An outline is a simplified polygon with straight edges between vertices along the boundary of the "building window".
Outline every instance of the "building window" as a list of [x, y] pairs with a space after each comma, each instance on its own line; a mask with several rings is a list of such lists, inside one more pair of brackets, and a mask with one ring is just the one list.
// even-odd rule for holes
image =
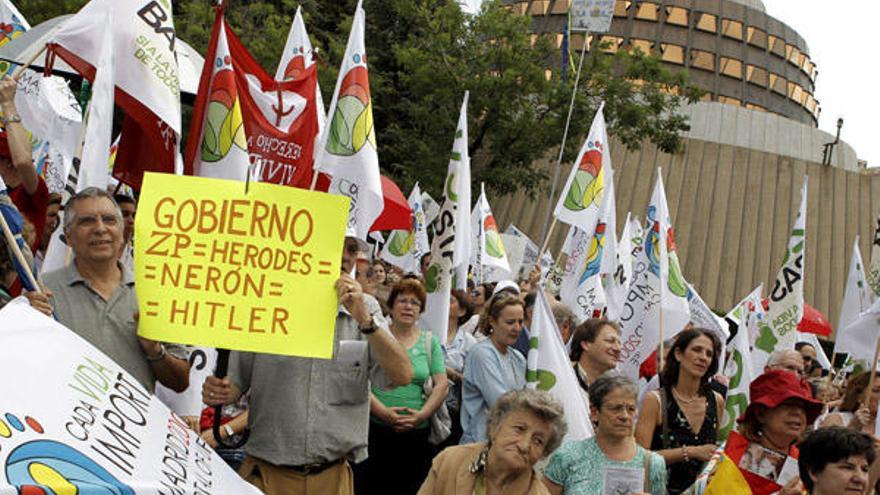
[[549, 0], [532, 0], [529, 12], [531, 16], [532, 15], [546, 15], [547, 11], [549, 7]]
[[768, 38], [769, 50], [773, 53], [781, 57], [786, 57], [785, 46], [784, 42], [782, 39], [772, 35], [769, 35]]
[[704, 31], [713, 33], [717, 32], [717, 18], [714, 14], [702, 13], [699, 16], [696, 26], [697, 29]]
[[787, 83], [786, 79], [779, 75], [774, 73], [770, 73], [769, 78], [769, 85], [772, 90], [784, 96], [788, 95], [787, 94]]
[[651, 41], [642, 39], [630, 39], [630, 46], [632, 50], [638, 49], [642, 51], [646, 55], [651, 53], [653, 49], [653, 44]]
[[659, 7], [657, 4], [650, 2], [642, 2], [639, 7], [635, 15], [637, 19], [652, 21], [658, 21], [659, 17]]
[[600, 45], [602, 50], [606, 52], [613, 53], [617, 52], [623, 42], [623, 38], [614, 36], [606, 35], [601, 38]]
[[624, 18], [628, 17], [628, 10], [633, 1], [626, 0], [617, 0], [615, 3], [614, 13], [614, 17], [619, 17]]
[[803, 102], [802, 101], [804, 92], [801, 86], [793, 82], [788, 82], [788, 97], [793, 100], [799, 103]]
[[752, 65], [747, 65], [746, 72], [746, 77], [747, 81], [753, 84], [766, 88], [768, 84], [768, 75], [767, 71], [763, 68]]
[[687, 9], [680, 7], [666, 7], [666, 22], [669, 24], [687, 27], [689, 24], [689, 13]]
[[796, 65], [803, 70], [804, 70], [806, 65], [807, 59], [807, 57], [805, 53], [801, 52], [799, 55]]
[[690, 51], [691, 55], [691, 67], [697, 68], [714, 72], [715, 68], [715, 55], [712, 53], [700, 50], [693, 49]]
[[731, 77], [738, 79], [742, 79], [742, 62], [739, 60], [726, 57], [720, 57], [720, 72], [725, 75]]
[[761, 48], [767, 48], [767, 37], [766, 33], [762, 30], [754, 27], [747, 27], [747, 42], [752, 45]]
[[[569, 41], [569, 48], [574, 51], [582, 51], [584, 44], [584, 34], [580, 33], [571, 33]], [[588, 36], [586, 40], [588, 44], [588, 48], [592, 37]]]
[[661, 56], [662, 60], [666, 62], [682, 65], [684, 64], [684, 47], [677, 45], [662, 43], [661, 48], [662, 53]]
[[787, 44], [785, 47], [785, 58], [790, 62], [795, 65], [797, 65], [798, 57], [799, 59], [800, 51], [793, 45]]
[[741, 106], [743, 102], [739, 99], [731, 97], [720, 95], [719, 94], [718, 100], [720, 103], [737, 106]]
[[554, 14], [565, 14], [569, 11], [570, 7], [570, 0], [555, 0], [553, 5], [552, 12]]
[[726, 19], [722, 19], [722, 33], [724, 36], [739, 40], [743, 40], [743, 26], [742, 22]]

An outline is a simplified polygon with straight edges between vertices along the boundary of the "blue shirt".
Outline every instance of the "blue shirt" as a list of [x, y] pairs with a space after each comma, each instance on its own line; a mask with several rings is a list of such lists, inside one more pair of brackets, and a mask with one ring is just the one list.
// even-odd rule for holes
[[491, 339], [487, 339], [472, 347], [465, 360], [462, 402], [461, 422], [464, 433], [461, 439], [460, 444], [487, 441], [486, 420], [489, 410], [501, 395], [512, 390], [525, 388], [526, 358], [512, 347], [507, 347], [507, 352], [503, 354], [496, 348]]

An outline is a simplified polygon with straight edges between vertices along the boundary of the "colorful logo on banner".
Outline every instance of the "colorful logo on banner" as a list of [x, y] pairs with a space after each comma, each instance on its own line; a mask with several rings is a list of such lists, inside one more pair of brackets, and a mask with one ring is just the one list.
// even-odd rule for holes
[[564, 207], [572, 211], [580, 211], [593, 206], [599, 207], [602, 196], [604, 181], [604, 170], [602, 166], [603, 146], [600, 141], [588, 141], [586, 150], [579, 164], [564, 203]]
[[[372, 107], [367, 67], [358, 66], [351, 69], [343, 80], [341, 85], [336, 109], [329, 126], [330, 133], [327, 143], [327, 150], [332, 154], [342, 156], [351, 156], [357, 154], [368, 142], [375, 150], [376, 142], [373, 121]], [[354, 54], [352, 59], [355, 64], [366, 63], [366, 55]]]
[[[73, 495], [84, 493], [99, 495], [134, 495], [134, 491], [89, 457], [78, 450], [59, 442], [38, 437], [15, 446], [6, 458], [4, 469], [7, 483], [15, 487], [20, 495]], [[24, 433], [29, 430], [40, 436], [44, 433], [43, 426], [34, 418], [25, 416], [23, 421], [10, 412], [0, 419], [0, 449], [3, 448], [4, 439], [9, 439], [17, 433]]]
[[290, 80], [299, 78], [306, 68], [305, 57], [305, 50], [303, 46], [299, 46], [292, 50], [293, 56], [289, 61], [284, 71], [284, 80]]
[[578, 280], [578, 285], [582, 284], [589, 278], [599, 273], [601, 264], [602, 254], [604, 250], [606, 225], [605, 223], [599, 223], [596, 228], [595, 233], [589, 244], [588, 252], [582, 272]]
[[[679, 261], [677, 255], [673, 229], [669, 227], [666, 233], [667, 243], [667, 255], [669, 262], [669, 269], [667, 285], [671, 293], [679, 297], [686, 297], [688, 293], [688, 287], [683, 277]], [[656, 218], [656, 207], [652, 205], [648, 209], [647, 219], [651, 224], [645, 237], [644, 246], [650, 262], [650, 271], [659, 278], [660, 274], [659, 243], [659, 235], [660, 223]]]
[[235, 78], [229, 55], [222, 56], [218, 56], [215, 60], [215, 72], [211, 85], [211, 90], [205, 123], [202, 145], [202, 159], [207, 162], [216, 162], [222, 160], [230, 151], [233, 145], [247, 152], [247, 143], [240, 104], [237, 92]]
[[0, 47], [1, 47], [23, 34], [27, 29], [17, 15], [12, 15], [12, 19], [11, 22], [0, 23]]
[[414, 231], [402, 231], [398, 230], [396, 231], [392, 231], [389, 241], [389, 251], [395, 256], [402, 257], [411, 251], [414, 245], [415, 239], [415, 235]]
[[505, 253], [494, 216], [490, 214], [485, 218], [483, 227], [485, 233], [486, 251], [488, 255], [499, 259], [503, 258]]

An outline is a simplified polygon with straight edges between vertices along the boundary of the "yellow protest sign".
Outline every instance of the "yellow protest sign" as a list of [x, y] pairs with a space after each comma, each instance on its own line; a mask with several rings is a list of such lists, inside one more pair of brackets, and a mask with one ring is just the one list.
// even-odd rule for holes
[[244, 182], [150, 173], [144, 179], [135, 226], [135, 274], [140, 313], [138, 334], [154, 340], [255, 352], [319, 358], [332, 358], [337, 301], [334, 284], [340, 274], [341, 258], [349, 207], [349, 198], [266, 183], [252, 183], [246, 195]]

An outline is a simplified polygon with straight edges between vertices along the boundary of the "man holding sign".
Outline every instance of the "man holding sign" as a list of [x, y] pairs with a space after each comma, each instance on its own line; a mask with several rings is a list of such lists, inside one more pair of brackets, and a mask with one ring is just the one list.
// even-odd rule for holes
[[203, 401], [210, 405], [227, 404], [235, 401], [243, 392], [250, 392], [250, 438], [245, 448], [248, 455], [240, 471], [244, 478], [268, 494], [353, 494], [350, 462], [360, 462], [366, 458], [370, 392], [370, 381], [389, 387], [410, 383], [413, 368], [404, 348], [391, 335], [378, 303], [373, 297], [363, 293], [360, 284], [349, 275], [363, 251], [355, 238], [349, 237], [345, 239], [340, 278], [334, 283], [340, 306], [336, 317], [333, 359], [327, 360], [253, 353], [233, 353], [230, 360], [230, 375], [222, 379], [209, 377], [203, 388]]
[[75, 257], [70, 265], [45, 275], [44, 282], [51, 291], [44, 294], [28, 293], [32, 305], [50, 315], [54, 312], [58, 321], [75, 332], [121, 365], [137, 379], [151, 393], [156, 381], [177, 392], [185, 390], [189, 382], [189, 367], [187, 352], [182, 346], [163, 343], [137, 336], [138, 307], [134, 286], [134, 274], [117, 260], [123, 241], [123, 218], [119, 207], [111, 195], [101, 189], [93, 187], [79, 192], [68, 201], [64, 217], [64, 233]]

